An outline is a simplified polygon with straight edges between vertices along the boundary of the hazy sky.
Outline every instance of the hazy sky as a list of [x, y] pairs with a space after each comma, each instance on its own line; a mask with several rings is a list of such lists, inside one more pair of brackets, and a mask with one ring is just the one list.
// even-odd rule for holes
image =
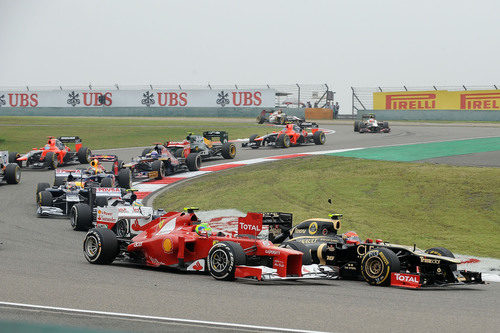
[[500, 1], [331, 1], [274, 1], [270, 0], [222, 1], [74, 0], [57, 1], [35, 0], [0, 0], [0, 86], [35, 85], [73, 85], [150, 84], [260, 84], [329, 83], [337, 93], [343, 113], [350, 112], [350, 86], [389, 86], [456, 85], [467, 84], [474, 85], [499, 84], [500, 62], [498, 58], [500, 53]]

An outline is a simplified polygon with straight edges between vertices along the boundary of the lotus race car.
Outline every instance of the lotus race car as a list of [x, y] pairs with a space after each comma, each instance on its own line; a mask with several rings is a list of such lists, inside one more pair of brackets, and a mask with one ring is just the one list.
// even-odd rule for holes
[[378, 122], [375, 118], [375, 114], [371, 113], [371, 114], [362, 114], [362, 120], [356, 120], [354, 124], [354, 131], [361, 133], [389, 133], [390, 131], [388, 122]]
[[187, 209], [187, 212], [169, 212], [145, 225], [144, 231], [132, 238], [118, 237], [112, 230], [101, 228], [93, 228], [87, 234], [83, 244], [84, 256], [92, 264], [110, 264], [114, 261], [118, 260], [151, 266], [168, 266], [190, 271], [208, 271], [211, 276], [219, 280], [233, 280], [238, 277], [258, 280], [274, 280], [312, 278], [334, 278], [333, 270], [326, 266], [302, 264], [302, 252], [287, 248], [276, 247], [269, 240], [262, 240], [257, 237], [263, 227], [263, 213], [249, 213], [244, 217], [238, 218], [238, 235], [228, 235], [221, 232], [213, 235], [208, 224], [200, 222], [193, 209]]
[[[205, 131], [202, 136], [191, 133], [185, 138], [190, 144], [190, 151], [199, 153], [203, 160], [221, 157], [225, 159], [233, 159], [236, 155], [236, 146], [228, 141], [228, 136], [227, 132], [223, 131]], [[212, 141], [213, 138], [219, 138], [219, 142]]]
[[[66, 136], [57, 138], [49, 137], [46, 145], [40, 149], [35, 148], [22, 156], [16, 152], [12, 152], [9, 156], [10, 163], [18, 163], [21, 168], [24, 161], [26, 167], [55, 169], [60, 165], [65, 165], [75, 163], [88, 164], [90, 161], [91, 150], [82, 146], [81, 139], [78, 137], [70, 137]], [[75, 149], [73, 150], [64, 144], [67, 143], [75, 143]]]
[[145, 148], [140, 156], [132, 159], [132, 161], [123, 165], [123, 167], [131, 170], [133, 178], [161, 179], [165, 176], [178, 172], [187, 171], [198, 171], [201, 166], [201, 155], [195, 152], [191, 152], [190, 144], [186, 139], [182, 142], [168, 142], [164, 145], [160, 143], [156, 143], [154, 147]]
[[6, 151], [0, 151], [0, 182], [4, 181], [8, 184], [19, 184], [21, 176], [21, 171], [19, 165], [15, 163], [9, 163], [9, 153]]
[[[318, 125], [315, 123], [306, 123], [305, 122], [298, 124], [287, 124], [285, 128], [278, 132], [274, 132], [263, 136], [259, 136], [255, 134], [250, 137], [248, 142], [242, 143], [242, 147], [249, 147], [256, 149], [262, 146], [272, 146], [276, 147], [287, 148], [293, 145], [297, 145], [313, 143], [317, 145], [323, 145], [326, 140], [326, 136], [324, 132], [318, 129]], [[311, 132], [306, 131], [311, 127]]]
[[466, 271], [457, 271], [457, 265], [461, 261], [454, 258], [452, 252], [442, 247], [435, 247], [424, 251], [412, 246], [399, 245], [385, 242], [379, 239], [368, 239], [362, 242], [357, 234], [352, 231], [339, 235], [338, 231], [341, 226], [340, 218], [343, 214], [330, 214], [330, 219], [315, 218], [301, 222], [289, 231], [284, 231], [288, 236], [282, 244], [304, 252], [305, 256], [305, 263], [315, 263], [334, 267], [338, 272], [340, 278], [351, 279], [361, 279], [372, 285], [385, 286], [394, 286], [410, 288], [418, 288], [428, 286], [440, 286], [449, 284], [472, 283], [482, 283], [481, 273]]

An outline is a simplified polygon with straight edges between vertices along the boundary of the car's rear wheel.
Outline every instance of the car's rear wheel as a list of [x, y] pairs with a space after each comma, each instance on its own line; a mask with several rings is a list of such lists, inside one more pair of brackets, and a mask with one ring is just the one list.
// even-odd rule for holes
[[128, 233], [128, 225], [127, 220], [119, 220], [115, 225], [113, 229], [113, 230], [118, 237], [125, 237]]
[[240, 244], [232, 242], [223, 241], [215, 244], [209, 251], [207, 259], [207, 265], [209, 273], [216, 279], [221, 280], [234, 280], [235, 276], [236, 266], [245, 264], [246, 260], [246, 256], [244, 251]]
[[47, 152], [47, 153], [44, 158], [44, 163], [47, 168], [51, 170], [53, 170], [57, 168], [58, 164], [57, 157], [54, 152]]
[[108, 204], [108, 197], [104, 196], [100, 196], [95, 198], [95, 205], [98, 207], [106, 207]]
[[361, 262], [361, 272], [365, 281], [372, 285], [386, 286], [390, 284], [391, 278], [391, 273], [400, 271], [400, 263], [399, 259], [395, 253], [389, 249], [385, 248], [377, 248], [366, 253]]
[[77, 158], [80, 164], [89, 164], [90, 162], [91, 151], [89, 148], [85, 147], [82, 147], [78, 150], [77, 154]]
[[5, 174], [5, 179], [8, 184], [17, 184], [20, 182], [21, 176], [21, 170], [18, 164], [14, 163], [11, 163], [6, 166], [4, 174]]
[[359, 132], [359, 127], [360, 121], [358, 120], [357, 119], [354, 123], [354, 132]]
[[93, 228], [86, 235], [83, 245], [83, 249], [85, 257], [90, 263], [97, 264], [111, 264], [119, 253], [119, 246], [117, 238], [114, 232], [108, 229], [100, 228]]
[[261, 143], [262, 142], [254, 140], [259, 136], [256, 134], [254, 134], [250, 136], [249, 140], [249, 144], [252, 143], [254, 143], [255, 144], [250, 147], [253, 149], [258, 149], [260, 146]]
[[45, 191], [45, 189], [50, 188], [50, 184], [48, 183], [38, 183], [36, 186], [35, 200], [38, 204], [38, 201], [39, 193]]
[[112, 178], [110, 177], [106, 177], [101, 180], [100, 185], [102, 187], [111, 188], [109, 187], [114, 187], [114, 182]]
[[313, 140], [316, 145], [322, 145], [324, 144], [326, 140], [326, 136], [324, 132], [322, 131], [316, 131], [313, 135]]
[[223, 158], [228, 159], [234, 159], [234, 158], [236, 155], [236, 146], [232, 143], [227, 142], [222, 145], [221, 152]]
[[158, 179], [158, 180], [163, 178], [164, 170], [164, 166], [163, 162], [159, 160], [155, 160], [154, 162], [153, 160], [151, 167], [153, 172], [157, 172], [157, 176], [156, 179]]
[[311, 251], [307, 246], [302, 243], [295, 241], [286, 241], [288, 242], [283, 242], [280, 246], [280, 247], [289, 248], [303, 253], [302, 258], [302, 265], [308, 265], [312, 264], [312, 258]]
[[91, 207], [87, 204], [81, 203], [77, 203], [71, 207], [70, 214], [70, 222], [73, 230], [80, 231], [85, 231], [89, 230], [92, 226], [92, 211]]
[[66, 181], [66, 178], [64, 177], [55, 177], [54, 182], [54, 186], [59, 186], [63, 185]]
[[10, 163], [14, 163], [18, 165], [20, 167], [22, 167], [22, 161], [20, 161], [16, 160], [20, 157], [20, 154], [17, 152], [9, 152], [8, 158], [8, 162]]
[[189, 171], [197, 171], [200, 169], [201, 165], [201, 155], [200, 155], [197, 153], [191, 153], [187, 156], [186, 160], [186, 164], [188, 168]]
[[130, 169], [121, 169], [119, 172], [117, 177], [119, 186], [122, 188], [129, 189], [131, 188], [132, 180], [132, 175]]
[[143, 156], [143, 157], [150, 153], [151, 153], [151, 152], [153, 149], [153, 147], [148, 147], [144, 149], [143, 148], [143, 152], [142, 150], [141, 156]]

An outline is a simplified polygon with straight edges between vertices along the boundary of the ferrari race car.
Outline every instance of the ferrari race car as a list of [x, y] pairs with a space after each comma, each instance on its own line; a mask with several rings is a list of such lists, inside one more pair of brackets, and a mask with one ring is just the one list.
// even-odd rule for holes
[[[318, 125], [315, 123], [306, 123], [305, 122], [298, 124], [287, 124], [285, 128], [278, 132], [274, 132], [263, 136], [259, 136], [255, 134], [250, 137], [248, 142], [242, 143], [242, 147], [249, 147], [256, 149], [262, 146], [272, 146], [276, 147], [287, 148], [293, 145], [297, 145], [313, 143], [317, 145], [323, 145], [326, 140], [326, 136], [324, 132], [318, 129]], [[311, 127], [311, 132], [306, 131]]]
[[311, 278], [334, 278], [333, 271], [330, 267], [312, 264], [306, 266], [302, 264], [302, 252], [287, 248], [278, 248], [268, 240], [262, 240], [257, 237], [263, 227], [263, 213], [249, 213], [244, 217], [238, 217], [238, 235], [227, 235], [220, 232], [213, 236], [209, 224], [201, 223], [192, 207], [185, 212], [169, 212], [145, 225], [144, 231], [132, 238], [118, 237], [112, 230], [101, 228], [93, 228], [87, 233], [83, 245], [84, 256], [92, 264], [110, 264], [114, 261], [118, 260], [152, 266], [168, 266], [190, 271], [208, 271], [211, 276], [219, 280], [233, 280], [238, 277], [258, 280], [277, 280]]
[[142, 205], [132, 190], [128, 190], [124, 193], [123, 189], [115, 188], [94, 188], [90, 193], [90, 197], [89, 204], [83, 203], [76, 204], [71, 208], [70, 215], [70, 219], [71, 225], [74, 230], [82, 230], [87, 231], [93, 227], [110, 229], [119, 237], [132, 237], [137, 235], [144, 230], [144, 226], [153, 220], [165, 214], [163, 209], [155, 210], [151, 207], [147, 207]]
[[362, 114], [362, 120], [356, 120], [354, 124], [354, 131], [361, 133], [389, 133], [390, 130], [388, 122], [378, 122], [375, 118], [375, 114]]
[[296, 123], [298, 124], [306, 120], [295, 116], [288, 116], [280, 110], [273, 111], [271, 110], [262, 110], [259, 116], [257, 116], [257, 124], [269, 123], [274, 124], [283, 125], [291, 123]]
[[185, 140], [182, 142], [168, 142], [164, 145], [160, 143], [156, 143], [154, 147], [145, 148], [140, 156], [132, 159], [132, 161], [123, 165], [123, 167], [131, 170], [132, 177], [135, 178], [161, 179], [165, 176], [178, 172], [187, 171], [198, 171], [201, 166], [201, 155], [196, 152], [191, 152], [189, 141]]
[[[21, 168], [24, 160], [26, 167], [41, 168], [55, 169], [60, 165], [64, 165], [76, 163], [87, 164], [90, 162], [91, 150], [86, 147], [83, 147], [80, 138], [76, 136], [72, 137], [65, 136], [57, 138], [49, 137], [46, 145], [40, 149], [35, 148], [22, 156], [16, 152], [12, 152], [9, 156], [10, 163], [18, 163]], [[64, 144], [66, 143], [75, 143], [75, 149], [73, 150]]]
[[9, 153], [6, 151], [0, 151], [0, 182], [4, 181], [8, 184], [19, 184], [21, 176], [21, 171], [19, 165], [15, 163], [9, 163]]
[[352, 231], [339, 235], [342, 214], [330, 214], [330, 219], [315, 218], [303, 221], [287, 232], [287, 236], [282, 245], [290, 246], [305, 253], [305, 263], [314, 263], [331, 266], [337, 270], [340, 278], [351, 279], [361, 279], [372, 285], [385, 286], [395, 286], [409, 288], [417, 288], [429, 286], [440, 286], [450, 284], [473, 283], [482, 283], [481, 273], [456, 270], [460, 260], [455, 259], [452, 252], [442, 247], [434, 247], [424, 251], [412, 246], [399, 245], [385, 242], [379, 239], [366, 239], [363, 243], [357, 234]]
[[[131, 188], [132, 178], [130, 170], [123, 168], [123, 162], [115, 155], [92, 155], [90, 165], [87, 169], [58, 169], [55, 171], [54, 186], [64, 185], [67, 181], [76, 181], [81, 182], [88, 187], [92, 182], [94, 186], [109, 187], [114, 187], [116, 186], [127, 189]], [[108, 171], [102, 166], [101, 162], [113, 162], [112, 171]]]
[[[228, 141], [228, 136], [227, 132], [223, 131], [205, 131], [202, 136], [191, 133], [185, 138], [190, 144], [190, 151], [193, 152], [199, 153], [203, 160], [221, 157], [225, 159], [233, 159], [236, 155], [236, 146]], [[213, 138], [219, 138], [219, 142], [212, 141]]]

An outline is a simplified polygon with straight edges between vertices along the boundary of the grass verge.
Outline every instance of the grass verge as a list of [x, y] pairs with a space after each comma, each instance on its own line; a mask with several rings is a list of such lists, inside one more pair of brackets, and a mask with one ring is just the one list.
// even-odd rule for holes
[[[443, 246], [455, 252], [500, 258], [500, 196], [498, 190], [500, 186], [500, 168], [461, 167], [420, 163], [408, 163], [362, 160], [352, 158], [331, 156], [320, 156], [286, 160], [234, 169], [201, 177], [181, 185], [157, 198], [153, 206], [173, 210], [181, 209], [188, 205], [198, 206], [202, 209], [236, 208], [245, 211], [282, 211], [294, 213], [294, 221], [298, 222], [311, 217], [325, 217], [332, 211], [344, 213], [342, 232], [354, 230], [363, 238], [378, 238], [395, 243], [411, 245], [415, 243], [421, 248]], [[328, 205], [327, 198], [332, 198], [333, 206]]]
[[3, 139], [1, 143], [0, 150], [16, 151], [23, 153], [34, 147], [41, 147], [46, 141], [46, 136], [79, 136], [83, 141], [84, 145], [92, 149], [128, 147], [149, 145], [154, 142], [170, 140], [179, 140], [185, 137], [188, 131], [199, 134], [207, 130], [220, 130], [227, 131], [230, 139], [246, 138], [253, 134], [263, 134], [273, 131], [271, 127], [245, 122], [222, 122], [218, 120], [178, 119], [116, 118], [50, 117], [0, 117], [0, 134]]

